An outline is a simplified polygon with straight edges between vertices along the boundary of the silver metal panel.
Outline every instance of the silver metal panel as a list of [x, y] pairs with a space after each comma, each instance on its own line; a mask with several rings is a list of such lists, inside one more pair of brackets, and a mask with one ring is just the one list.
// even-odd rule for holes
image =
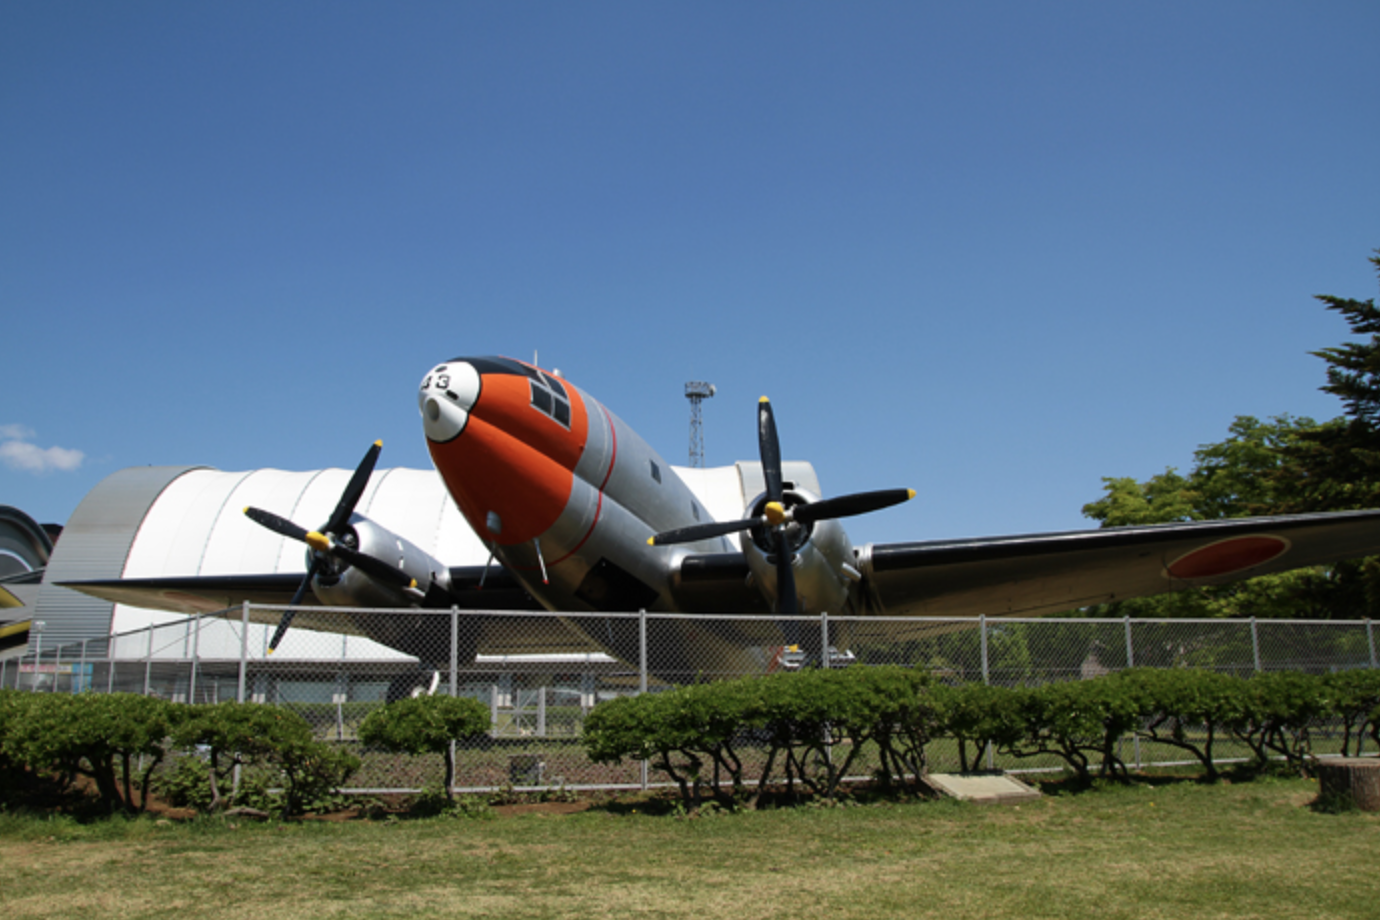
[[55, 586], [54, 582], [121, 577], [127, 556], [145, 516], [164, 489], [179, 477], [199, 467], [183, 466], [149, 466], [123, 469], [105, 478], [83, 499], [68, 522], [49, 561], [33, 617], [45, 622], [44, 645], [72, 643], [87, 639], [105, 639], [110, 633], [113, 603]]

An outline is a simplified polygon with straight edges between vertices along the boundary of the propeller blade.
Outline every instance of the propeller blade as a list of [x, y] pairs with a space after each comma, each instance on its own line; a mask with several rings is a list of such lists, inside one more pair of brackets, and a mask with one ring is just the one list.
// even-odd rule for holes
[[382, 448], [382, 441], [374, 441], [352, 476], [323, 532], [334, 534], [340, 534], [348, 522], [369, 480]]
[[275, 514], [253, 507], [245, 507], [244, 512], [250, 519], [282, 536], [302, 542], [307, 542], [307, 531], [298, 525]]
[[[782, 510], [784, 490], [779, 439], [770, 400], [764, 396], [759, 399], [759, 451], [766, 488], [768, 506], [775, 505], [778, 515]], [[799, 610], [792, 563], [793, 557], [785, 527], [778, 521], [774, 528], [776, 541], [777, 601], [778, 613], [784, 616], [794, 616]]]
[[768, 501], [781, 503], [783, 495], [783, 482], [779, 441], [772, 408], [768, 398], [764, 396], [759, 399], [759, 452], [765, 480]]
[[807, 524], [822, 520], [842, 518], [866, 513], [897, 505], [914, 497], [916, 493], [909, 489], [891, 489], [845, 495], [796, 506], [790, 509], [792, 518], [800, 523]]
[[288, 629], [295, 615], [296, 609], [302, 600], [312, 580], [320, 569], [320, 557], [314, 554], [312, 561], [304, 578], [287, 607], [268, 645], [267, 653], [271, 654], [277, 649]]
[[711, 522], [678, 529], [657, 534], [647, 540], [649, 545], [668, 545], [692, 542], [746, 530], [763, 523], [763, 519], [740, 519], [731, 521]]

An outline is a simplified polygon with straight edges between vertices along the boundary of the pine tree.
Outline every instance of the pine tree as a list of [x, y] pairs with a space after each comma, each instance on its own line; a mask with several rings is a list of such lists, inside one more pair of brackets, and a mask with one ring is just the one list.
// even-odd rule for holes
[[[1321, 295], [1316, 298], [1343, 316], [1359, 339], [1312, 353], [1327, 362], [1327, 384], [1320, 388], [1341, 398], [1346, 416], [1301, 435], [1296, 442], [1284, 448], [1285, 461], [1278, 474], [1277, 511], [1307, 511], [1346, 510], [1380, 507], [1380, 313], [1373, 299], [1364, 301]], [[1380, 250], [1370, 260], [1380, 271]]]
[[[1345, 415], [1305, 433], [1281, 449], [1283, 462], [1275, 475], [1275, 512], [1339, 511], [1380, 507], [1380, 312], [1374, 302], [1320, 295], [1317, 299], [1344, 317], [1358, 340], [1312, 353], [1327, 362], [1327, 384], [1320, 388], [1342, 399]], [[1317, 595], [1319, 604], [1333, 617], [1376, 616], [1380, 611], [1380, 556], [1341, 562], [1329, 568], [1327, 584]], [[1380, 250], [1370, 260], [1380, 272]]]

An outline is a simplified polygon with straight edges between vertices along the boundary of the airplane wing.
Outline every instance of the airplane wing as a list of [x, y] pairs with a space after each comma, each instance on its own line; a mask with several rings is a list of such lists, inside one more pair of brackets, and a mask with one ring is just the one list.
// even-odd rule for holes
[[[62, 586], [99, 598], [131, 606], [188, 614], [214, 613], [247, 602], [283, 608], [289, 603], [303, 580], [304, 573], [286, 573], [92, 580], [57, 583]], [[482, 565], [450, 568], [452, 590], [444, 608], [453, 604], [463, 610], [538, 610], [542, 609], [513, 578], [497, 566], [492, 566], [486, 578]], [[300, 617], [320, 604], [310, 590], [298, 606], [302, 611], [294, 621], [294, 626], [307, 624]], [[272, 614], [275, 622], [280, 614]], [[484, 588], [478, 587], [483, 578]]]
[[[250, 623], [276, 627], [302, 580], [303, 572], [253, 575], [197, 576], [96, 580], [59, 583], [82, 593], [125, 605], [188, 614], [218, 614], [231, 621], [241, 616], [239, 608], [246, 600], [253, 605], [249, 612]], [[469, 616], [466, 627], [477, 630], [476, 652], [483, 655], [599, 654], [605, 650], [560, 617], [525, 614], [516, 619], [511, 616]], [[501, 568], [493, 565], [485, 577], [483, 566], [451, 567], [451, 602], [463, 611], [545, 611]], [[348, 615], [323, 611], [314, 595], [309, 591], [297, 608], [291, 628], [375, 638], [387, 628], [382, 619], [410, 615], [405, 612], [386, 611]]]
[[859, 569], [863, 572], [862, 612], [875, 615], [948, 617], [995, 616], [1030, 617], [1194, 586], [1221, 584], [1279, 571], [1380, 554], [1380, 510], [1263, 517], [1113, 528], [1073, 532], [865, 546], [859, 553]]
[[[853, 609], [839, 613], [899, 617], [1031, 617], [1195, 586], [1221, 584], [1279, 571], [1380, 553], [1380, 510], [1250, 518], [973, 539], [868, 545], [858, 551], [858, 568], [863, 576]], [[65, 586], [115, 602], [191, 614], [221, 611], [248, 602], [283, 607], [300, 584], [301, 573], [69, 582]], [[770, 614], [760, 592], [748, 583], [748, 565], [740, 553], [686, 555], [672, 574], [676, 597], [683, 612]], [[484, 618], [480, 653], [525, 654], [540, 650], [587, 651], [598, 647], [559, 617], [541, 616], [506, 625], [500, 617]], [[482, 566], [451, 568], [452, 594], [447, 603], [471, 611], [537, 611], [540, 607], [502, 569], [493, 568], [479, 591]], [[293, 622], [294, 628], [368, 634], [332, 615], [315, 614], [316, 599], [309, 593]], [[255, 622], [275, 624], [281, 615], [271, 608], [250, 611]]]

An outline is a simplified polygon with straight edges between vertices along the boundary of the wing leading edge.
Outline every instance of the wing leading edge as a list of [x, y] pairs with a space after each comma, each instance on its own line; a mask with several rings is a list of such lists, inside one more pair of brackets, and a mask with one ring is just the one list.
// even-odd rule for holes
[[1040, 616], [1085, 606], [1192, 587], [1227, 583], [1274, 572], [1380, 554], [1380, 510], [1232, 519], [1017, 536], [865, 546], [859, 553], [859, 567], [864, 576], [862, 612], [875, 615], [952, 617], [988, 616]]
[[[451, 567], [451, 599], [457, 609], [467, 612], [460, 624], [467, 655], [512, 655], [599, 654], [606, 650], [562, 618], [548, 615], [509, 574], [494, 566], [486, 575], [483, 567]], [[246, 601], [255, 606], [248, 611], [249, 622], [268, 627], [276, 626], [302, 580], [302, 573], [119, 579], [67, 582], [61, 585], [115, 603], [192, 615], [216, 614], [232, 621], [242, 616], [238, 608]], [[296, 609], [292, 628], [370, 638], [430, 662], [447, 656], [451, 641], [451, 619], [433, 609], [414, 614], [395, 610], [337, 612], [324, 610], [310, 591]], [[489, 611], [518, 612], [489, 615]]]
[[[302, 581], [303, 572], [260, 574], [113, 579], [63, 582], [57, 584], [89, 595], [129, 606], [194, 615], [217, 612], [246, 602], [282, 608], [290, 602]], [[542, 609], [511, 576], [494, 566], [485, 577], [483, 566], [451, 567], [451, 590], [446, 607], [453, 604], [463, 610], [538, 610]], [[298, 607], [306, 611], [319, 605], [314, 593], [308, 592]], [[478, 588], [482, 578], [485, 587]]]

